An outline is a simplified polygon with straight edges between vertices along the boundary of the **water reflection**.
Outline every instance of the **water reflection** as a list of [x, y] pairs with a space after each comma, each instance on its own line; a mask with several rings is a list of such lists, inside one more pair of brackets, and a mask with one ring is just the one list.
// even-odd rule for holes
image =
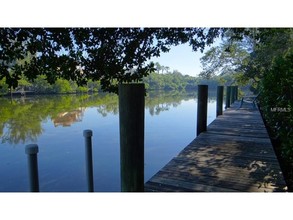
[[81, 122], [84, 115], [84, 112], [86, 108], [81, 107], [74, 110], [68, 112], [64, 112], [58, 113], [57, 117], [53, 118], [52, 119], [53, 122], [55, 127], [60, 126], [66, 127], [71, 125], [72, 124], [76, 122]]
[[[54, 96], [24, 97], [11, 99], [1, 98], [0, 101], [0, 134], [2, 143], [8, 142], [10, 144], [24, 143], [28, 141], [35, 142], [38, 136], [39, 136], [43, 133], [42, 123], [48, 120], [52, 121], [55, 127], [60, 126], [70, 126], [75, 123], [82, 121], [84, 112], [87, 107], [103, 105], [109, 101], [108, 96], [94, 95], [84, 95], [80, 96], [74, 95], [63, 95], [61, 96]], [[110, 97], [110, 100], [115, 99], [115, 97]]]
[[[94, 107], [97, 109], [97, 113], [105, 117], [109, 114], [118, 115], [118, 97], [113, 94], [95, 94], [91, 95], [69, 95], [47, 96], [12, 98], [14, 99], [0, 98], [0, 135], [2, 143], [15, 144], [30, 142], [36, 142], [37, 138], [43, 133], [42, 123], [51, 120], [55, 127], [61, 126], [63, 127], [67, 127], [83, 120], [84, 113], [87, 108]], [[145, 107], [151, 116], [158, 116], [161, 112], [168, 111], [172, 107], [176, 107], [180, 105], [183, 100], [185, 101], [196, 98], [196, 93], [183, 91], [181, 92], [176, 91], [168, 92], [154, 92], [150, 91], [147, 96], [145, 102]], [[216, 99], [213, 97], [209, 97], [209, 99]]]
[[[93, 143], [95, 190], [102, 192], [120, 192], [120, 165], [118, 99], [117, 95], [100, 94], [78, 96], [74, 95], [46, 96], [8, 99], [0, 97], [0, 144], [0, 180], [0, 191], [11, 192], [22, 192], [28, 189], [27, 163], [24, 151], [24, 144], [37, 143], [40, 149], [39, 158], [40, 190], [46, 192], [73, 192], [86, 191], [86, 177], [84, 167], [84, 139], [82, 133], [84, 129], [93, 129]], [[196, 115], [196, 93], [182, 92], [149, 92], [146, 97], [145, 120], [145, 180], [147, 180], [162, 168], [169, 160], [175, 156], [195, 137]], [[208, 123], [215, 118], [215, 104], [208, 103]]]
[[192, 99], [194, 99], [196, 94], [195, 92], [188, 92], [184, 90], [185, 91], [172, 91], [166, 92], [150, 91], [147, 96], [145, 102], [146, 109], [148, 109], [151, 116], [158, 115], [162, 112], [164, 111], [168, 111], [171, 107], [176, 107], [180, 105], [183, 100], [186, 101]]
[[41, 122], [46, 119], [47, 115], [41, 112], [39, 108], [36, 108], [36, 104], [29, 100], [25, 101], [24, 99], [11, 100], [5, 99], [1, 99], [0, 112], [1, 116], [0, 117], [0, 130], [1, 142], [3, 143], [7, 142], [11, 144], [23, 143], [28, 140], [35, 141], [40, 134], [42, 134], [43, 130], [42, 125], [41, 127]]

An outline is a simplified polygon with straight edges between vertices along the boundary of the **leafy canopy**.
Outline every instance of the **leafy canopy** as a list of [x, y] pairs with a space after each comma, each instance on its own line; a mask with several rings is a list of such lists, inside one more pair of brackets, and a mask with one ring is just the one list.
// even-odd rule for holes
[[[168, 52], [171, 46], [189, 42], [194, 51], [200, 50], [203, 51], [204, 47], [213, 43], [214, 38], [221, 34], [222, 29], [206, 28], [2, 28], [0, 31], [0, 80], [5, 77], [6, 83], [10, 86], [16, 87], [18, 80], [22, 74], [29, 80], [33, 80], [39, 75], [44, 74], [49, 83], [53, 83], [59, 78], [69, 79], [75, 81], [80, 85], [84, 84], [89, 80], [100, 80], [103, 91], [117, 92], [117, 83], [139, 81], [150, 72], [154, 70], [154, 63], [145, 63], [152, 57], [158, 57], [161, 52]], [[15, 62], [18, 60], [23, 60], [28, 54], [32, 55], [29, 62]]]

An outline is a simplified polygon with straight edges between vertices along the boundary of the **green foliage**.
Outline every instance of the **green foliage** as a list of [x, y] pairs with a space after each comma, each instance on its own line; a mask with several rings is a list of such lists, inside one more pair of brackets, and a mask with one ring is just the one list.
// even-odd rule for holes
[[[57, 79], [55, 83], [53, 84], [49, 84], [45, 75], [39, 75], [32, 81], [28, 81], [25, 76], [19, 80], [18, 81], [18, 87], [14, 90], [19, 90], [32, 91], [36, 93], [37, 94], [49, 94], [70, 93], [81, 93], [96, 92], [100, 91], [100, 83], [95, 81], [90, 80], [85, 86], [78, 86], [75, 82], [64, 79]], [[5, 78], [1, 80], [0, 81], [0, 95], [6, 95], [9, 93], [9, 89], [7, 84], [5, 82]]]
[[265, 119], [275, 140], [279, 141], [277, 152], [280, 154], [282, 160], [281, 162], [284, 170], [290, 192], [293, 190], [293, 119], [293, 41], [293, 29], [284, 29], [264, 29], [260, 31], [260, 42], [255, 51], [254, 56], [247, 69], [249, 75], [251, 75], [253, 70], [257, 70], [257, 75], [260, 79], [260, 88], [262, 92], [261, 97], [261, 105]]
[[203, 71], [199, 75], [208, 79], [214, 76], [219, 75], [233, 75], [239, 73], [241, 74], [240, 68], [246, 61], [249, 56], [248, 47], [249, 47], [246, 42], [230, 42], [229, 39], [224, 39], [222, 43], [218, 46], [212, 48], [208, 50], [200, 60], [203, 67]]
[[5, 81], [7, 79], [3, 78], [4, 79], [0, 80], [0, 95], [3, 95], [8, 93], [9, 91], [8, 85], [7, 85]]
[[69, 93], [73, 92], [73, 90], [69, 81], [64, 79], [57, 79], [53, 87], [53, 91], [57, 93]]
[[293, 46], [293, 29], [288, 28], [268, 29], [228, 29], [223, 36], [223, 43], [218, 46], [210, 48], [201, 59], [201, 63], [203, 66], [203, 70], [200, 74], [202, 77], [209, 78], [216, 75], [231, 75], [238, 84], [248, 83], [250, 79], [258, 84], [267, 72], [271, 70], [274, 58], [285, 54]]
[[32, 85], [24, 75], [21, 75], [19, 80], [18, 81], [18, 87], [20, 87], [20, 88], [25, 90], [25, 88], [30, 87]]
[[221, 77], [214, 77], [211, 79], [207, 80], [202, 78], [194, 77], [187, 75], [182, 75], [179, 71], [175, 70], [172, 72], [168, 72], [164, 74], [160, 74], [157, 72], [153, 72], [143, 79], [143, 81], [145, 84], [147, 89], [150, 90], [192, 90], [196, 91], [197, 89], [198, 84], [204, 84], [209, 85], [210, 88], [216, 88], [217, 85], [219, 85], [220, 81], [219, 81]]
[[94, 81], [90, 79], [87, 83], [88, 90], [92, 92], [98, 92], [101, 88], [100, 82], [98, 81]]
[[257, 41], [246, 63], [241, 68], [245, 75], [251, 78], [255, 78], [257, 82], [259, 78], [262, 79], [272, 68], [274, 64], [274, 59], [277, 57], [284, 56], [293, 46], [293, 29], [287, 28], [273, 28], [271, 29], [257, 29], [257, 34], [255, 37]]
[[79, 86], [78, 88], [77, 86], [76, 92], [81, 93], [87, 93], [89, 89], [87, 87], [83, 86]]
[[35, 91], [37, 93], [49, 93], [53, 92], [53, 85], [49, 84], [47, 80], [46, 81], [46, 76], [44, 75], [38, 75], [34, 81], [33, 80], [32, 87], [33, 91]]
[[[48, 82], [52, 84], [59, 78], [75, 81], [79, 85], [84, 85], [89, 80], [100, 81], [102, 90], [106, 91], [117, 92], [117, 83], [128, 82], [137, 82], [154, 70], [154, 63], [146, 63], [150, 58], [159, 56], [161, 52], [168, 52], [171, 46], [185, 43], [189, 43], [195, 51], [199, 50], [203, 51], [204, 47], [211, 44], [215, 38], [223, 31], [217, 28], [105, 28], [0, 28], [0, 80], [5, 78], [7, 84], [16, 88], [18, 84], [19, 77], [22, 73], [29, 80], [33, 80], [39, 75], [45, 74]], [[28, 53], [32, 55], [28, 61], [20, 62], [15, 62], [18, 60], [24, 60]]]
[[275, 137], [280, 138], [282, 143], [281, 148], [282, 157], [289, 161], [293, 164], [293, 49], [284, 56], [280, 56], [275, 58], [272, 66], [272, 70], [265, 75], [262, 81], [261, 87], [262, 89], [261, 104], [264, 109], [264, 114], [266, 119], [272, 130]]

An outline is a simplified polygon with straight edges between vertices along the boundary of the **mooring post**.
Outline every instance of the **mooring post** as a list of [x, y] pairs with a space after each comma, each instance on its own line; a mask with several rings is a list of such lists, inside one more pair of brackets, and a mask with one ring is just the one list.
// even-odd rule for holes
[[38, 145], [36, 144], [30, 144], [25, 146], [25, 152], [28, 156], [28, 169], [30, 185], [30, 191], [33, 192], [39, 192], [39, 187], [38, 168], [38, 159], [37, 161]]
[[237, 99], [236, 97], [237, 89], [236, 87], [238, 86], [234, 86], [232, 87], [233, 89], [233, 104]]
[[198, 85], [198, 100], [197, 119], [197, 136], [202, 132], [206, 131], [207, 129], [207, 110], [208, 92], [208, 85]]
[[118, 88], [119, 100], [119, 113], [120, 135], [120, 154], [121, 176], [121, 192], [144, 192], [144, 118], [145, 96], [145, 89], [144, 84], [120, 84]]
[[225, 107], [226, 109], [230, 107], [230, 98], [231, 90], [231, 86], [227, 86], [226, 89], [226, 106]]
[[233, 104], [235, 100], [235, 87], [233, 86], [231, 86], [231, 99], [230, 97], [231, 102], [229, 103]]
[[92, 138], [93, 134], [92, 130], [85, 130], [83, 131], [83, 135], [85, 138], [85, 152], [86, 172], [88, 187], [88, 192], [94, 192], [94, 188], [93, 171], [93, 167], [92, 150]]
[[217, 118], [218, 116], [223, 114], [223, 95], [224, 87], [222, 86], [218, 86], [217, 89], [217, 100], [216, 113]]

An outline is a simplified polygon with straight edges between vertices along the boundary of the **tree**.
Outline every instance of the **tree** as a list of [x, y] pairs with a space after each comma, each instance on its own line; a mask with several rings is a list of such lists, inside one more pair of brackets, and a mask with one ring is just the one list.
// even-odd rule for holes
[[161, 71], [162, 71], [162, 65], [161, 67], [160, 63], [157, 62], [153, 65], [155, 65], [155, 68], [158, 73]]
[[293, 191], [293, 120], [293, 51], [293, 47], [292, 49], [282, 56], [275, 57], [270, 70], [264, 76], [260, 86], [262, 90], [262, 95], [260, 101], [263, 111], [263, 115], [269, 128], [270, 133], [273, 141], [277, 143], [276, 150], [281, 159], [281, 165], [290, 191]]
[[22, 75], [18, 81], [18, 85], [19, 89], [23, 91], [25, 90], [32, 85], [26, 78], [26, 77]]
[[57, 79], [53, 87], [54, 92], [59, 93], [68, 93], [73, 92], [73, 90], [69, 81], [64, 79]]
[[48, 93], [53, 92], [53, 85], [51, 85], [47, 82], [46, 77], [45, 75], [38, 75], [32, 84], [33, 90], [38, 93]]
[[278, 57], [283, 56], [293, 47], [293, 29], [289, 28], [280, 28], [276, 29], [272, 28], [273, 29], [258, 29], [254, 36], [254, 46], [253, 50], [250, 54], [249, 58], [246, 64], [241, 67], [242, 71], [245, 72], [246, 76], [261, 79], [271, 70], [274, 64], [274, 60]]
[[[192, 28], [58, 28], [1, 28], [0, 33], [0, 80], [5, 77], [6, 83], [10, 86], [16, 87], [21, 74], [32, 80], [38, 75], [44, 74], [47, 80], [51, 83], [55, 82], [60, 77], [68, 80], [72, 80], [76, 82], [80, 85], [85, 84], [89, 79], [96, 80], [100, 80], [102, 89], [108, 91], [117, 91], [117, 83], [139, 81], [150, 72], [154, 70], [154, 63], [145, 64], [150, 58], [159, 56], [161, 52], [165, 52], [169, 51], [171, 45], [176, 45], [188, 42], [192, 47], [194, 51], [203, 50], [206, 45], [210, 45], [217, 36], [221, 33], [222, 29]], [[22, 64], [13, 63], [14, 60], [23, 59], [28, 52], [33, 55], [31, 60]], [[14, 71], [14, 74], [9, 74], [10, 69]]]
[[233, 75], [240, 81], [244, 79], [239, 76], [243, 76], [243, 69], [240, 68], [246, 65], [248, 59], [250, 55], [249, 50], [252, 46], [246, 41], [231, 41], [231, 38], [226, 36], [223, 41], [219, 46], [213, 47], [206, 52], [204, 56], [200, 60], [204, 70], [200, 74], [200, 76], [208, 79], [217, 75], [223, 76], [224, 75]]
[[1, 81], [0, 79], [0, 95], [3, 94], [4, 94], [8, 93], [9, 89], [7, 84], [5, 83], [5, 79], [4, 77]]
[[88, 80], [87, 84], [88, 90], [92, 92], [96, 92], [100, 90], [100, 85], [99, 81]]
[[170, 67], [166, 66], [165, 69], [167, 74], [168, 72], [169, 74]]

